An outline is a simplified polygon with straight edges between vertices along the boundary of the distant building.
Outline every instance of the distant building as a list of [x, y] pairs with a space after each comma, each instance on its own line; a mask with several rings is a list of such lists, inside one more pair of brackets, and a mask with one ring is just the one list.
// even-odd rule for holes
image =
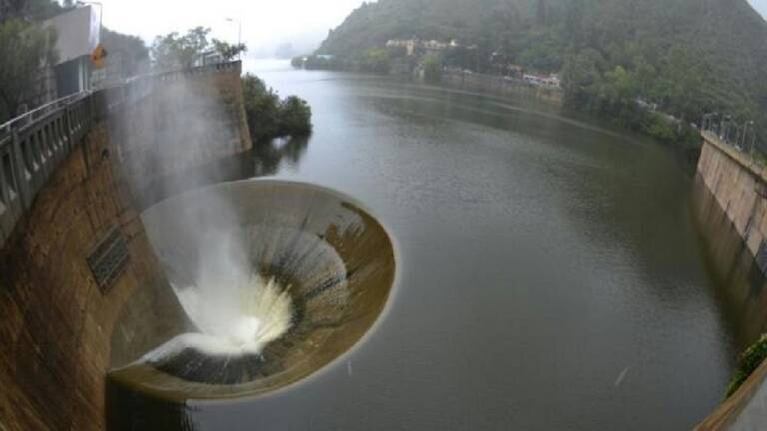
[[524, 74], [524, 68], [521, 66], [513, 64], [509, 64], [506, 68], [506, 74], [511, 77], [520, 79], [523, 78]]
[[635, 98], [636, 105], [645, 110], [653, 112], [657, 110], [659, 106], [655, 103], [646, 101], [640, 97]]
[[395, 39], [387, 41], [386, 46], [388, 48], [405, 48], [407, 56], [413, 56], [416, 54], [416, 50], [420, 43], [421, 42], [416, 39], [402, 40]]
[[561, 86], [561, 81], [557, 74], [547, 75], [523, 74], [523, 81], [531, 85], [545, 87], [560, 88]]
[[201, 54], [193, 61], [192, 66], [195, 67], [199, 67], [214, 64], [219, 64], [225, 62], [223, 57], [218, 51], [212, 50]]
[[91, 89], [92, 62], [90, 56], [100, 42], [100, 16], [91, 5], [76, 8], [45, 21], [42, 26], [54, 28], [57, 34], [56, 47], [58, 54], [58, 62], [54, 67], [56, 87], [58, 97], [62, 97]]
[[446, 49], [450, 46], [448, 45], [450, 44], [441, 42], [434, 40], [429, 40], [431, 41], [427, 41], [423, 42], [422, 46], [425, 50], [430, 51], [441, 51]]
[[414, 38], [405, 40], [397, 39], [388, 40], [386, 44], [386, 48], [405, 48], [407, 56], [414, 56], [424, 51], [428, 53], [433, 53], [442, 51], [447, 49], [450, 47], [456, 47], [460, 46], [457, 41], [453, 40], [448, 43], [435, 40], [422, 41]]

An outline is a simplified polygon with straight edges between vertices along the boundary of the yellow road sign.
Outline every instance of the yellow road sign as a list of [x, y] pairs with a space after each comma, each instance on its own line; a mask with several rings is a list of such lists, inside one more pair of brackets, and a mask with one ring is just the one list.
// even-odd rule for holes
[[103, 47], [100, 43], [94, 50], [91, 55], [91, 59], [96, 69], [100, 69], [105, 67], [105, 60], [108, 55], [107, 50]]

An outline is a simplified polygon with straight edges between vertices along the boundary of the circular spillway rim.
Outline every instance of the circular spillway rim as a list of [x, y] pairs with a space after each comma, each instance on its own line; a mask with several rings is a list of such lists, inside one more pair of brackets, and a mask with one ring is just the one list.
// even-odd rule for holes
[[[135, 390], [145, 396], [164, 401], [192, 406], [199, 405], [227, 404], [234, 400], [245, 401], [276, 395], [293, 390], [302, 385], [309, 384], [348, 359], [351, 354], [364, 346], [379, 329], [391, 311], [401, 280], [402, 263], [399, 243], [386, 224], [366, 205], [345, 193], [324, 185], [295, 180], [289, 180], [273, 177], [260, 177], [208, 185], [171, 196], [155, 204], [158, 205], [164, 202], [183, 199], [185, 195], [191, 195], [228, 184], [233, 185], [251, 183], [259, 183], [301, 187], [325, 193], [352, 205], [357, 209], [362, 211], [374, 221], [381, 229], [390, 243], [394, 269], [391, 284], [387, 292], [380, 311], [371, 324], [349, 347], [327, 362], [306, 374], [290, 379], [275, 388], [247, 389], [240, 393], [218, 393], [203, 397], [186, 394], [179, 390], [158, 387], [120, 379], [116, 379], [119, 385], [130, 390]], [[124, 367], [109, 370], [108, 374], [131, 368], [132, 364]], [[156, 369], [155, 372], [172, 379], [181, 379]], [[299, 363], [305, 363], [310, 357], [302, 359]]]

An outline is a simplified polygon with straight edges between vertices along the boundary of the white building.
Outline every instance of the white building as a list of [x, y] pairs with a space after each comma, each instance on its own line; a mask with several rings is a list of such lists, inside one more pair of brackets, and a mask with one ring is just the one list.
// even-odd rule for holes
[[449, 43], [441, 42], [436, 40], [422, 41], [418, 39], [409, 39], [405, 40], [397, 39], [387, 40], [386, 47], [391, 48], [404, 48], [408, 56], [413, 56], [417, 54], [419, 50], [424, 50], [428, 52], [436, 52], [445, 50], [450, 47], [456, 47], [460, 45], [454, 40]]
[[561, 81], [557, 74], [545, 75], [523, 74], [523, 80], [530, 85], [557, 88], [561, 88]]
[[91, 89], [92, 62], [90, 56], [100, 42], [100, 11], [96, 11], [91, 5], [76, 8], [45, 21], [42, 26], [54, 28], [57, 34], [56, 47], [58, 54], [58, 61], [54, 68], [57, 92], [60, 97]]
[[391, 48], [404, 48], [408, 56], [412, 56], [416, 54], [416, 49], [419, 45], [419, 41], [416, 39], [402, 40], [396, 39], [387, 41], [386, 47]]

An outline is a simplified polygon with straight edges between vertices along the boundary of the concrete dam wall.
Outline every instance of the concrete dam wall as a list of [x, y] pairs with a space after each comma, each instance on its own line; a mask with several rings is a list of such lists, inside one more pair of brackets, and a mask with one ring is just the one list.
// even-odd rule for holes
[[711, 133], [706, 132], [698, 166], [698, 173], [745, 243], [751, 254], [755, 257], [762, 272], [767, 272], [767, 168], [753, 161], [750, 157], [723, 143]]
[[[99, 430], [105, 427], [105, 377], [111, 363], [113, 337], [134, 338], [142, 321], [163, 321], [151, 318], [153, 304], [174, 298], [148, 298], [162, 293], [167, 283], [152, 250], [140, 218], [145, 201], [160, 199], [160, 195], [147, 196], [146, 190], [164, 178], [218, 159], [247, 151], [252, 148], [242, 105], [239, 62], [143, 78], [131, 84], [89, 95], [83, 101], [89, 120], [78, 135], [61, 133], [61, 122], [47, 123], [46, 117], [14, 132], [13, 139], [0, 136], [2, 163], [0, 187], [0, 215], [4, 216], [0, 258], [0, 334], [4, 347], [0, 353], [0, 428], [4, 431], [27, 430]], [[204, 123], [191, 124], [175, 114], [180, 110], [206, 119]], [[143, 319], [125, 316], [140, 309]], [[42, 178], [37, 172], [43, 166], [48, 171]], [[119, 318], [131, 325], [115, 326]], [[175, 192], [166, 187], [163, 196]], [[36, 128], [34, 134], [26, 133], [28, 128]], [[40, 177], [35, 187], [28, 186]]]
[[[725, 144], [713, 133], [703, 132], [704, 142], [699, 160], [695, 184], [694, 213], [698, 215], [698, 223], [710, 254], [710, 267], [727, 288], [725, 313], [735, 315], [742, 326], [739, 331], [746, 339], [739, 344], [749, 345], [765, 331], [765, 305], [767, 301], [767, 286], [763, 278], [767, 270], [767, 169], [747, 155]], [[744, 383], [739, 390], [729, 397], [696, 428], [700, 430], [737, 429], [759, 429], [762, 425], [766, 414], [767, 388], [764, 383], [767, 373], [767, 363], [763, 363]]]

